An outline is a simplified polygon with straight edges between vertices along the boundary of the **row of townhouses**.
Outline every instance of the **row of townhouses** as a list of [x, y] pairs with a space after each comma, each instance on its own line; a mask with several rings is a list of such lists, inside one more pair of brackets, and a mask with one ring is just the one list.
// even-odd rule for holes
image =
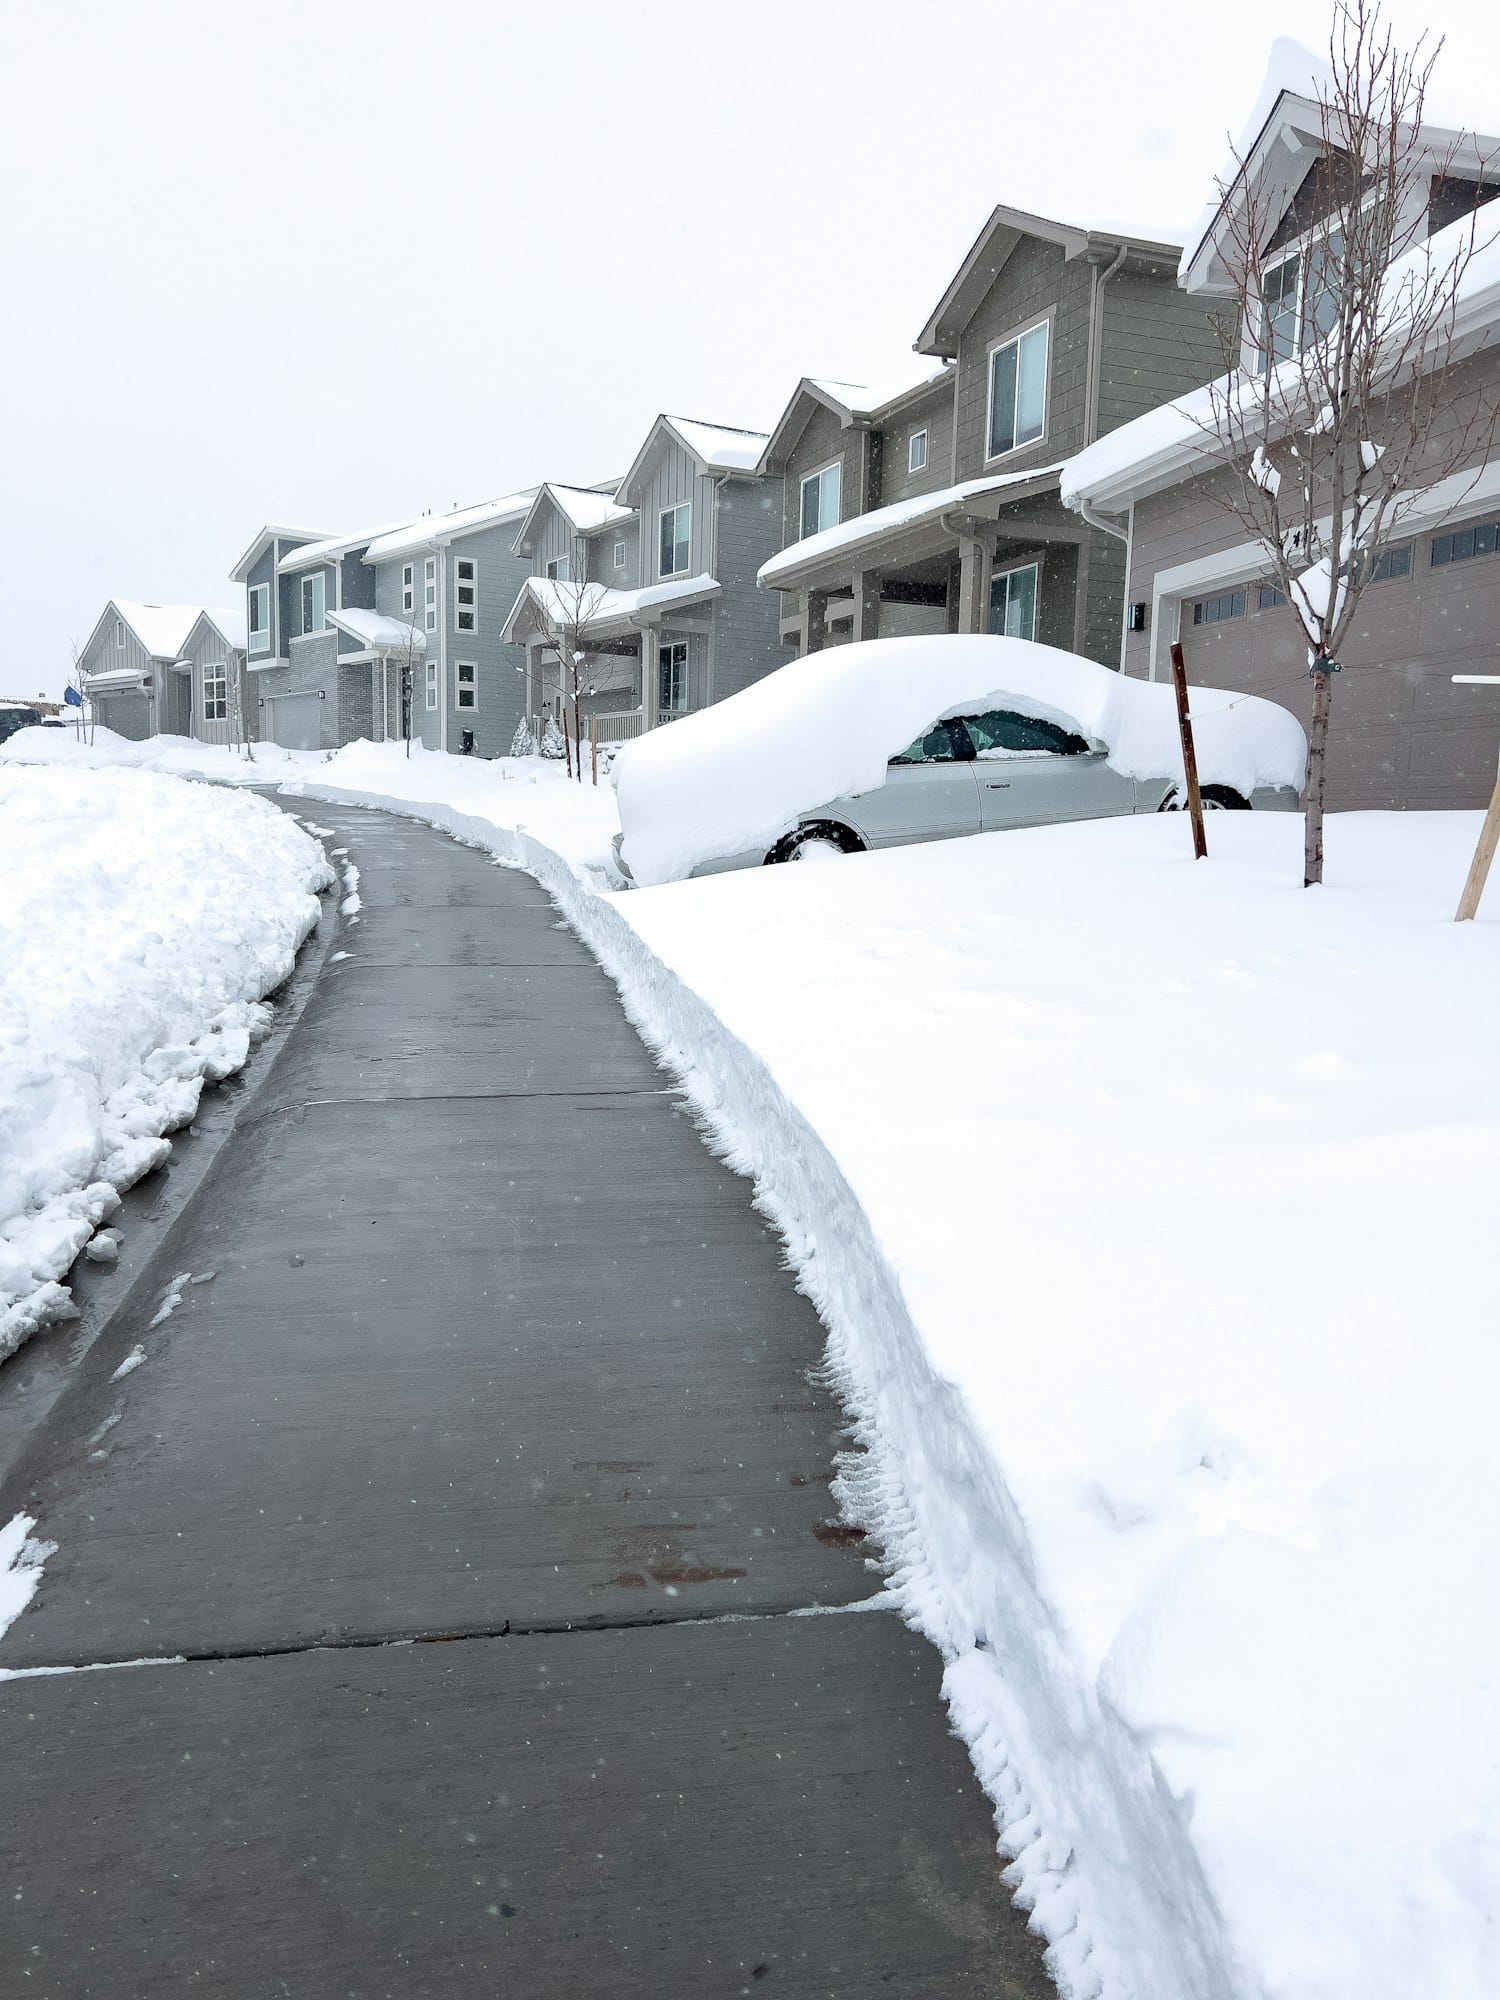
[[[129, 736], [167, 729], [225, 741], [233, 729], [302, 749], [411, 735], [433, 749], [503, 756], [524, 717], [535, 728], [560, 708], [559, 631], [571, 622], [591, 664], [585, 710], [604, 739], [624, 739], [731, 695], [796, 655], [876, 636], [1001, 632], [1060, 646], [1131, 674], [1162, 676], [1171, 639], [1184, 639], [1194, 679], [1307, 703], [1296, 634], [1214, 485], [1221, 481], [1198, 404], [1222, 363], [1232, 233], [1245, 212], [1267, 218], [1262, 256], [1289, 301], [1288, 340], [1306, 330], [1298, 274], [1307, 235], [1328, 212], [1319, 108], [1310, 90], [1271, 89], [1189, 245], [1163, 234], [995, 208], [893, 379], [873, 385], [804, 377], [769, 433], [665, 415], [656, 418], [624, 478], [581, 485], [549, 480], [490, 502], [343, 536], [267, 524], [231, 570], [244, 595], [237, 612], [111, 603], [82, 659], [100, 719]], [[1415, 509], [1401, 547], [1381, 552], [1381, 582], [1367, 591], [1330, 788], [1343, 807], [1479, 803], [1494, 775], [1484, 691], [1456, 688], [1451, 677], [1486, 658], [1500, 586], [1500, 460], [1476, 466], [1466, 489], [1432, 495], [1430, 534]], [[1500, 192], [1500, 145], [1432, 130], [1428, 228], [1447, 227]], [[1500, 264], [1476, 258], [1452, 361], [1455, 405], [1495, 390]]]

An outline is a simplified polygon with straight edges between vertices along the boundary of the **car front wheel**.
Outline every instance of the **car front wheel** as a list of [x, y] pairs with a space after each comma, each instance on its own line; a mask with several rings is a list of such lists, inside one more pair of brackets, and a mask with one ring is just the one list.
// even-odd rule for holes
[[835, 823], [811, 823], [798, 827], [782, 837], [765, 857], [766, 865], [797, 861], [824, 861], [863, 850], [863, 843], [848, 829]]
[[[1231, 787], [1214, 784], [1200, 788], [1204, 811], [1229, 810], [1251, 810], [1251, 802]], [[1186, 793], [1174, 787], [1162, 801], [1158, 808], [1159, 812], [1175, 812], [1189, 810]]]

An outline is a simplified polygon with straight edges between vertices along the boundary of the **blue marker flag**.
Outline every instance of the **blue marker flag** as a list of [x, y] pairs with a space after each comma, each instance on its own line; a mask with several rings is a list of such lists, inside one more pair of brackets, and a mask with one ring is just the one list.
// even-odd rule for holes
[[63, 698], [66, 705], [81, 707], [83, 703], [83, 698], [80, 692], [74, 687], [70, 685], [65, 689]]

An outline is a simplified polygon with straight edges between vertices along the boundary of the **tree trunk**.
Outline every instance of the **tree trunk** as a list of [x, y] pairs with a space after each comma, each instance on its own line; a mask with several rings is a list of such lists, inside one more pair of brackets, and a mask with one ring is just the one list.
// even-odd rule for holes
[[1305, 797], [1305, 842], [1304, 887], [1321, 884], [1323, 876], [1323, 827], [1326, 772], [1326, 753], [1332, 681], [1331, 663], [1320, 655], [1313, 668], [1314, 704], [1308, 751]]

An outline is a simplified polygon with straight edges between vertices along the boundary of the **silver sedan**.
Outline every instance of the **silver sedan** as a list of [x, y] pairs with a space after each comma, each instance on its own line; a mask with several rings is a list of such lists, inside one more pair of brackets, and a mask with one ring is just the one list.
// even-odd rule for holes
[[[1110, 766], [1105, 752], [1056, 723], [1002, 708], [938, 721], [889, 763], [885, 782], [875, 789], [838, 798], [801, 816], [769, 849], [701, 863], [695, 876], [766, 863], [825, 858], [877, 848], [1050, 823], [1184, 809], [1186, 801], [1170, 779], [1131, 779]], [[1248, 798], [1224, 785], [1207, 785], [1202, 794], [1210, 810], [1262, 809], [1296, 811], [1300, 795], [1290, 786], [1258, 789]], [[617, 835], [614, 854], [622, 875], [628, 876]]]

